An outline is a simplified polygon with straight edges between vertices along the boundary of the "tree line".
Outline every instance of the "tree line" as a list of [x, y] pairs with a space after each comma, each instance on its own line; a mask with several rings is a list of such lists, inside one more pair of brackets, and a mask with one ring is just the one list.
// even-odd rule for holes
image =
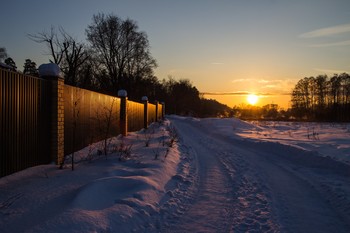
[[[82, 42], [69, 35], [62, 27], [57, 30], [53, 27], [48, 31], [27, 35], [30, 39], [38, 43], [46, 44], [50, 62], [58, 64], [63, 73], [66, 84], [116, 96], [119, 89], [127, 90], [129, 100], [140, 101], [145, 94], [151, 102], [157, 100], [166, 103], [166, 113], [206, 117], [213, 116], [236, 116], [246, 119], [288, 119], [330, 121], [350, 121], [350, 76], [345, 73], [329, 77], [325, 75], [320, 75], [316, 77], [305, 77], [296, 84], [291, 95], [291, 109], [282, 110], [276, 105], [269, 105], [258, 108], [253, 106], [245, 108], [231, 108], [214, 100], [205, 99], [188, 79], [177, 80], [173, 77], [160, 80], [155, 76], [154, 71], [158, 66], [150, 51], [150, 44], [146, 33], [140, 30], [136, 22], [130, 19], [124, 20], [113, 14], [100, 14], [93, 15], [91, 23], [85, 28], [86, 40]], [[8, 56], [5, 48], [0, 47], [0, 65], [11, 70], [18, 70], [15, 61]], [[35, 62], [27, 58], [23, 66], [23, 74], [38, 76], [38, 71]]]
[[294, 115], [297, 119], [323, 121], [350, 121], [350, 75], [346, 73], [336, 74], [330, 77], [326, 75], [319, 75], [316, 77], [306, 77], [298, 81], [293, 90], [291, 98], [293, 117]]
[[235, 106], [233, 107], [230, 115], [245, 120], [274, 120], [287, 121], [293, 118], [290, 109], [285, 110], [285, 109], [279, 107], [279, 105], [275, 104], [267, 104], [263, 106], [243, 105], [239, 106]]
[[346, 73], [335, 74], [330, 77], [326, 75], [322, 75], [307, 77], [300, 79], [294, 87], [291, 94], [291, 108], [286, 110], [281, 108], [275, 104], [269, 104], [261, 107], [248, 105], [249, 106], [233, 107], [233, 116], [247, 120], [277, 120], [320, 121], [342, 122], [346, 122], [350, 121], [350, 75]]
[[[188, 79], [177, 80], [173, 77], [160, 80], [154, 75], [154, 71], [157, 66], [157, 62], [150, 52], [150, 44], [146, 33], [140, 30], [136, 22], [130, 19], [122, 19], [116, 15], [99, 13], [93, 16], [91, 22], [85, 30], [86, 41], [82, 42], [69, 35], [61, 26], [58, 30], [53, 27], [48, 31], [27, 35], [30, 39], [38, 43], [45, 44], [52, 63], [56, 63], [60, 68], [64, 76], [66, 84], [116, 96], [119, 89], [127, 90], [129, 100], [140, 101], [143, 95], [147, 95], [149, 100], [165, 102], [167, 114], [178, 114], [198, 116], [215, 116], [227, 114], [230, 108], [213, 100], [204, 99]], [[18, 70], [13, 58], [7, 56], [6, 48], [0, 48], [0, 63], [5, 69]], [[38, 71], [35, 63], [30, 59], [26, 59], [22, 73], [38, 77]]]
[[[8, 57], [6, 50], [6, 48], [2, 47], [0, 47], [0, 67], [2, 67], [2, 68], [14, 71], [17, 71], [17, 66], [14, 60], [10, 57]], [[29, 75], [33, 76], [38, 77], [39, 75], [36, 63], [32, 61], [30, 60], [32, 59], [26, 59], [23, 68], [23, 74]]]

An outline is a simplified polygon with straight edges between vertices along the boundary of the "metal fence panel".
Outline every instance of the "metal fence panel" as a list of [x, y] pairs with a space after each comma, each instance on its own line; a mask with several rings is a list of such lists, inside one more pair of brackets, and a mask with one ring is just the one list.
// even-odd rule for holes
[[131, 101], [128, 101], [127, 111], [128, 113], [128, 122], [127, 120], [128, 126], [128, 131], [136, 131], [142, 129], [144, 126], [144, 104]]
[[119, 135], [120, 131], [119, 123], [120, 107], [120, 99], [118, 98], [87, 90], [67, 85], [65, 85], [64, 96], [65, 104], [64, 102], [65, 116], [64, 128], [65, 134], [65, 155], [69, 154], [75, 151], [82, 149], [90, 144], [110, 137]]
[[158, 121], [162, 120], [163, 106], [164, 105], [160, 104], [158, 106], [158, 120], [157, 118]]
[[0, 149], [0, 158], [1, 164], [0, 176], [4, 176], [29, 167], [50, 162], [50, 158], [48, 152], [48, 139], [47, 135], [48, 131], [47, 118], [48, 105], [45, 96], [47, 89], [47, 81], [15, 72], [0, 69], [0, 107], [1, 111], [0, 118], [0, 140], [1, 144]]
[[156, 105], [148, 103], [148, 122], [151, 123], [156, 121]]

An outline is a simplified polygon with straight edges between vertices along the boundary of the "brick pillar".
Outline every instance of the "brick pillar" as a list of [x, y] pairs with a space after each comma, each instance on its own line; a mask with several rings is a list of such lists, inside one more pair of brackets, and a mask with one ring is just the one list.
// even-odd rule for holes
[[143, 96], [142, 99], [142, 101], [144, 105], [144, 129], [147, 129], [148, 127], [148, 98], [147, 96]]
[[157, 101], [155, 101], [156, 110], [154, 111], [156, 111], [155, 116], [155, 122], [158, 122], [159, 116], [159, 107], [158, 106], [159, 102]]
[[64, 80], [60, 74], [60, 70], [57, 64], [50, 63], [48, 64], [42, 64], [39, 68], [39, 73], [40, 77], [49, 81], [49, 92], [51, 95], [47, 98], [50, 98], [50, 114], [49, 112], [50, 130], [49, 128], [50, 135], [46, 135], [51, 138], [49, 147], [49, 151], [51, 159], [57, 164], [62, 164], [64, 159]]
[[118, 92], [118, 96], [121, 100], [120, 105], [120, 127], [121, 133], [123, 136], [127, 136], [128, 131], [127, 126], [127, 91], [125, 90], [119, 90]]

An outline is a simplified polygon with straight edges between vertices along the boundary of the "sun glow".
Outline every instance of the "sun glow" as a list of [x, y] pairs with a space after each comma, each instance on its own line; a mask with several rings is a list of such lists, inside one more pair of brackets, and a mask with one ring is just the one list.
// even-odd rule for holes
[[254, 105], [256, 104], [258, 100], [258, 96], [254, 94], [250, 94], [247, 96], [247, 100], [249, 104]]

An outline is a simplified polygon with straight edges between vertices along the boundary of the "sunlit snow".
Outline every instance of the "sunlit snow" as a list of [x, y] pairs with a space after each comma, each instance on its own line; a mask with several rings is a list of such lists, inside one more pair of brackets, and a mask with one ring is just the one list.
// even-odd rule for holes
[[[43, 165], [27, 169], [0, 179], [0, 232], [250, 232], [350, 232], [350, 124], [282, 122], [246, 122], [235, 119], [203, 119], [169, 116], [162, 124], [155, 123], [147, 130], [131, 133], [126, 137], [117, 137], [110, 140], [110, 154], [106, 156], [99, 152], [101, 145], [97, 143], [75, 153], [76, 164], [74, 172], [70, 170], [69, 161], [64, 170], [60, 170], [54, 165]], [[116, 150], [122, 146], [130, 146], [130, 158], [120, 161], [120, 151]], [[148, 139], [150, 146], [145, 146]]]

